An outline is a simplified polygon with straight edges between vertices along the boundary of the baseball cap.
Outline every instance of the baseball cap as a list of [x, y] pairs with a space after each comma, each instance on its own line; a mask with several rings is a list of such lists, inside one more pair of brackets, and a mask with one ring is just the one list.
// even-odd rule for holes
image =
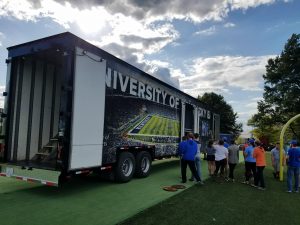
[[255, 142], [255, 139], [251, 138], [251, 140], [250, 138], [248, 142], [252, 144]]
[[297, 140], [292, 140], [291, 139], [290, 144], [295, 145], [297, 144]]

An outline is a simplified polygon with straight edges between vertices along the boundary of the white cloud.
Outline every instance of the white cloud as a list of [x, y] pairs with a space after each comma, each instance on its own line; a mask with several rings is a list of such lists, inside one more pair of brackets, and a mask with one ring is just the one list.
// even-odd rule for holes
[[[0, 97], [0, 108], [4, 108], [4, 96], [1, 94]], [[0, 93], [2, 93], [5, 91], [5, 86], [0, 86]]]
[[0, 48], [2, 45], [2, 41], [5, 37], [5, 36], [1, 31], [0, 34]]
[[223, 27], [227, 28], [231, 28], [237, 26], [233, 23], [227, 23], [223, 25], [225, 26]]
[[180, 79], [180, 84], [182, 89], [188, 92], [192, 92], [193, 90], [197, 90], [197, 95], [209, 91], [220, 93], [230, 93], [232, 88], [237, 88], [243, 91], [262, 91], [261, 85], [263, 81], [262, 74], [265, 74], [265, 65], [267, 64], [267, 60], [276, 56], [268, 55], [266, 56], [250, 56], [246, 57], [240, 56], [219, 56], [207, 58], [201, 58], [195, 59], [189, 67], [189, 74], [183, 78]]
[[[231, 0], [231, 9], [233, 10], [240, 9], [247, 10], [249, 8], [253, 8], [257, 7], [261, 5], [270, 4], [272, 4], [276, 2], [276, 0]], [[282, 0], [285, 2], [286, 2], [286, 0]]]
[[212, 35], [216, 33], [216, 29], [215, 26], [212, 26], [207, 29], [196, 32], [195, 31], [195, 35], [206, 35], [207, 36]]

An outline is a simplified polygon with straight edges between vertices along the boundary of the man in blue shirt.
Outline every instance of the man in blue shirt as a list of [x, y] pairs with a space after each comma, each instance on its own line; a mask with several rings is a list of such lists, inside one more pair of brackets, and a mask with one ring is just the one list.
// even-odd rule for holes
[[241, 183], [248, 184], [250, 184], [250, 179], [251, 177], [255, 177], [256, 171], [256, 160], [257, 159], [253, 158], [253, 151], [255, 146], [254, 145], [254, 139], [250, 139], [249, 142], [249, 146], [245, 149], [244, 153], [245, 163], [245, 181]]
[[194, 135], [191, 133], [190, 132], [187, 136], [187, 140], [184, 142], [182, 152], [181, 169], [182, 179], [182, 183], [186, 183], [186, 178], [187, 180], [186, 174], [186, 170], [188, 164], [192, 174], [196, 179], [197, 182], [202, 184], [202, 182], [196, 170], [195, 162], [195, 158], [197, 151], [197, 143], [192, 139], [194, 139]]
[[295, 183], [294, 190], [297, 194], [299, 190], [299, 180], [300, 162], [300, 149], [298, 148], [297, 147], [297, 142], [296, 140], [292, 140], [291, 143], [291, 147], [288, 151], [288, 157], [287, 155], [288, 162], [287, 181], [288, 191], [286, 192], [291, 193], [292, 191], [292, 180], [294, 176]]

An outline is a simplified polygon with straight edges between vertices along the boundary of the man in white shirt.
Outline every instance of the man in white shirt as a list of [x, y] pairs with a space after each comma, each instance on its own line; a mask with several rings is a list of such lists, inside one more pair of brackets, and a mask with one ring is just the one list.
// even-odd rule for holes
[[220, 175], [226, 178], [227, 175], [224, 174], [224, 170], [228, 165], [228, 149], [224, 147], [224, 142], [223, 140], [219, 140], [218, 144], [212, 146], [216, 149], [215, 157], [216, 171], [215, 169], [214, 175], [217, 176], [219, 171], [220, 168]]

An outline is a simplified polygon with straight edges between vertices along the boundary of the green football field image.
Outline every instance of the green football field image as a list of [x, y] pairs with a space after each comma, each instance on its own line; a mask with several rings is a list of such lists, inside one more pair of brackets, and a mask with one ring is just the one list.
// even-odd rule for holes
[[154, 114], [151, 118], [140, 131], [138, 134], [151, 135], [157, 135], [170, 136], [179, 137], [180, 126], [179, 121], [163, 117], [155, 115]]

